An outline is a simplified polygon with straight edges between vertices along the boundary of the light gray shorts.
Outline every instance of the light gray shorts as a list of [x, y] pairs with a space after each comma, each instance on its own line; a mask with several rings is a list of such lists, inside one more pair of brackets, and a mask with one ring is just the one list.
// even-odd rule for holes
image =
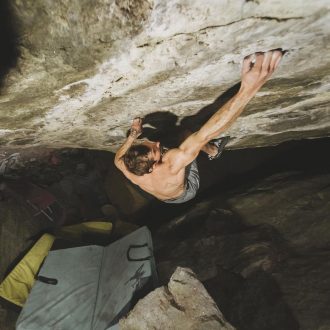
[[185, 170], [185, 190], [182, 195], [176, 198], [165, 200], [163, 200], [163, 202], [168, 203], [177, 203], [177, 204], [186, 202], [194, 198], [196, 195], [199, 188], [200, 179], [198, 169], [196, 158], [192, 163], [187, 166]]

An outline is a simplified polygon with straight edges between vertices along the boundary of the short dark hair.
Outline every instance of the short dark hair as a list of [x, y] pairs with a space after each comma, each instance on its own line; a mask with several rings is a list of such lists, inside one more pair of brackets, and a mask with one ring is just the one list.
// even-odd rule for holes
[[139, 145], [134, 145], [130, 147], [124, 155], [123, 158], [124, 163], [129, 171], [135, 174], [136, 175], [141, 176], [150, 172], [151, 167], [157, 162], [148, 158], [148, 156], [151, 151], [150, 148], [142, 144], [137, 144]]

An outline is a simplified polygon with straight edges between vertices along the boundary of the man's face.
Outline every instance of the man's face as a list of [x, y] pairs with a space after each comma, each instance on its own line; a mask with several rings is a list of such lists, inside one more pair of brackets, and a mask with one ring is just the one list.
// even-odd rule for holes
[[161, 160], [161, 149], [160, 142], [155, 142], [147, 140], [146, 140], [141, 143], [141, 144], [147, 146], [150, 150], [149, 158], [153, 160], [157, 163]]

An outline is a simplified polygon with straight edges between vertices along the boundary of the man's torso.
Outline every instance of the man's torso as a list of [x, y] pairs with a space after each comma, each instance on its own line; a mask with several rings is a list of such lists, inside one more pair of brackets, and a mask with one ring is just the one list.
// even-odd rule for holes
[[166, 160], [161, 163], [157, 165], [152, 173], [146, 174], [142, 176], [138, 176], [128, 177], [131, 181], [145, 191], [154, 196], [158, 199], [163, 200], [171, 199], [176, 198], [183, 194], [185, 187], [185, 167], [176, 174], [171, 173], [170, 167]]

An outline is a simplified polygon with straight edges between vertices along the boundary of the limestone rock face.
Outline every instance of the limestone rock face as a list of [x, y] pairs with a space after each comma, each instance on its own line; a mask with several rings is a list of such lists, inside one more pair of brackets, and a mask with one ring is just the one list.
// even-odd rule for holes
[[122, 330], [156, 329], [163, 330], [175, 329], [186, 330], [232, 330], [236, 329], [226, 321], [214, 302], [194, 273], [189, 269], [178, 267], [172, 275], [167, 287], [162, 287], [157, 289], [141, 300], [137, 304], [127, 317], [121, 320], [119, 324]]
[[[330, 20], [328, 0], [302, 1], [266, 0], [252, 1], [172, 0], [166, 1], [152, 0], [132, 1], [102, 0], [22, 1], [5, 1], [12, 16], [9, 20], [18, 34], [16, 50], [8, 53], [10, 57], [19, 54], [17, 62], [2, 79], [3, 86], [0, 98], [0, 143], [3, 148], [22, 146], [83, 147], [99, 149], [115, 150], [123, 140], [132, 118], [157, 112], [149, 122], [151, 126], [169, 130], [163, 118], [170, 115], [173, 125], [179, 125], [182, 118], [200, 113], [202, 117], [210, 110], [215, 110], [224, 100], [220, 96], [239, 81], [241, 60], [248, 54], [280, 47], [288, 51], [273, 79], [261, 90], [229, 132], [232, 138], [231, 147], [244, 147], [276, 144], [284, 140], [328, 136], [330, 124], [329, 96], [330, 76], [329, 42]], [[14, 45], [12, 40], [8, 40], [4, 48]], [[0, 66], [9, 64], [3, 60]], [[213, 107], [204, 108], [213, 103]]]

